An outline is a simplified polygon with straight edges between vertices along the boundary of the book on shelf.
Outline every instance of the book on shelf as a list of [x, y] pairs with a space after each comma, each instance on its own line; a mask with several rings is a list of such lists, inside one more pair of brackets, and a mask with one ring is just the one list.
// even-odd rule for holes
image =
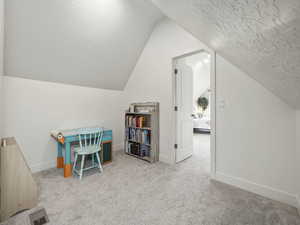
[[150, 157], [151, 152], [150, 154], [151, 149], [150, 146], [145, 145], [136, 143], [135, 143], [130, 142], [126, 143], [126, 150], [125, 150], [127, 153], [141, 157]]
[[151, 131], [149, 130], [143, 130], [127, 127], [125, 130], [125, 134], [126, 140], [136, 142], [141, 144], [150, 145], [151, 143]]
[[130, 127], [136, 127], [141, 128], [145, 127], [146, 123], [146, 117], [144, 116], [135, 116], [129, 115], [127, 116], [126, 117], [126, 125]]

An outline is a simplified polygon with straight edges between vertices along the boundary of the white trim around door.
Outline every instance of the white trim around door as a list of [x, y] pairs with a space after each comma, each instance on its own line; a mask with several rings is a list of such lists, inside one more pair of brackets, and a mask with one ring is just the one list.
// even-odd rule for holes
[[173, 125], [173, 133], [172, 138], [174, 145], [174, 163], [176, 163], [176, 148], [175, 148], [177, 133], [177, 112], [174, 107], [177, 107], [176, 92], [176, 87], [175, 66], [176, 60], [189, 56], [200, 53], [204, 51], [210, 54], [211, 58], [210, 88], [211, 90], [211, 136], [210, 141], [211, 141], [210, 145], [211, 159], [211, 169], [210, 174], [212, 179], [215, 179], [216, 175], [216, 133], [217, 135], [216, 128], [216, 52], [206, 49], [202, 49], [197, 51], [191, 52], [187, 54], [181, 55], [173, 58], [172, 67], [173, 65], [172, 72], [172, 81], [173, 111], [172, 117]]

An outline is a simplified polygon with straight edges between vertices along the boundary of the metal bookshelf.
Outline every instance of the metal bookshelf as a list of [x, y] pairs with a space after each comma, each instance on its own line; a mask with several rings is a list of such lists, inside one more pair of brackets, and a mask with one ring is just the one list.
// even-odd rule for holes
[[[155, 102], [149, 102], [145, 103], [135, 103], [131, 104], [129, 110], [125, 112], [125, 135], [124, 148], [125, 153], [129, 155], [146, 161], [152, 163], [159, 161], [159, 103]], [[142, 116], [144, 120], [142, 124], [132, 124], [131, 121], [136, 120]], [[142, 136], [148, 141], [146, 142], [141, 140], [140, 136], [136, 138], [137, 134], [142, 134], [143, 132], [147, 134], [146, 136]], [[133, 144], [136, 152], [131, 151]], [[135, 138], [131, 137], [130, 133], [134, 133]], [[143, 148], [148, 150], [146, 151], [142, 151]]]

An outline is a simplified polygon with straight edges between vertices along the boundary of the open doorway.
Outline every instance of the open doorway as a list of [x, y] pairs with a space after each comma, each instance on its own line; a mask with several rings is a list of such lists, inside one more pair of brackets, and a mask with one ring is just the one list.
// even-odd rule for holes
[[211, 162], [214, 164], [214, 147], [215, 132], [214, 127], [215, 121], [214, 117], [215, 113], [214, 107], [215, 103], [214, 98], [215, 84], [214, 86], [213, 54], [204, 50], [178, 57], [173, 60], [174, 72], [174, 88], [175, 116], [176, 129], [175, 140], [175, 154], [176, 164], [190, 157], [199, 158], [202, 162], [205, 161], [207, 168], [213, 172], [214, 165], [212, 167]]

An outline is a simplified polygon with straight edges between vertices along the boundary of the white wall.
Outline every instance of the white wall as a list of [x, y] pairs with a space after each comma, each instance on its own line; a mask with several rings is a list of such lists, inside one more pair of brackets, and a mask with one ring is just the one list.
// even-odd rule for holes
[[194, 97], [193, 101], [196, 102], [201, 95], [210, 88], [210, 64], [206, 64], [208, 65], [201, 66], [197, 66], [193, 68], [194, 72]]
[[[282, 101], [254, 80], [240, 70], [218, 55], [216, 60], [217, 82], [217, 140], [217, 172], [220, 178], [230, 182], [242, 182], [243, 188], [260, 188], [264, 188], [265, 191], [275, 190], [270, 197], [293, 204], [295, 199], [293, 199], [296, 192], [295, 183], [295, 168], [296, 170], [295, 151], [295, 111]], [[284, 192], [280, 196], [280, 191]]]
[[5, 90], [4, 103], [5, 108], [4, 113], [4, 132], [5, 136], [15, 136], [22, 149], [25, 156], [31, 168], [35, 171], [55, 166], [56, 158], [56, 146], [55, 142], [50, 136], [50, 130], [60, 128], [71, 128], [84, 126], [101, 125], [113, 129], [113, 141], [116, 149], [121, 148], [122, 138], [122, 128], [120, 124], [123, 124], [120, 104], [122, 97], [122, 92], [118, 91], [111, 91], [84, 87], [68, 85], [10, 77], [4, 76], [4, 92]]
[[127, 98], [127, 102], [152, 101], [156, 101], [160, 102], [160, 160], [165, 162], [172, 163], [175, 161], [174, 151], [172, 147], [174, 145], [172, 135], [173, 131], [172, 120], [172, 75], [172, 58], [183, 54], [202, 49], [207, 48], [192, 36], [177, 25], [169, 20], [165, 20], [157, 26], [146, 45], [142, 54], [126, 86], [125, 91]]
[[193, 71], [193, 93], [194, 91], [193, 96], [194, 107], [198, 106], [197, 101], [199, 97], [207, 91], [210, 87], [210, 80], [211, 76], [210, 75], [211, 71], [210, 58], [208, 53], [206, 52], [199, 52], [201, 53], [194, 54], [189, 56], [185, 58], [186, 65], [191, 67]]
[[[197, 65], [193, 67], [194, 75], [194, 80], [193, 78], [194, 85], [193, 98], [194, 108], [196, 109], [198, 108], [198, 104], [197, 102], [198, 98], [202, 95], [209, 89], [210, 89], [210, 72], [211, 66], [210, 68], [210, 63], [204, 64], [204, 63], [201, 65]], [[210, 110], [210, 104], [205, 112], [206, 115], [209, 115]]]
[[[217, 120], [217, 179], [230, 183], [260, 194], [294, 205], [296, 189], [295, 182], [295, 112], [278, 98], [237, 68], [217, 55], [217, 97], [218, 101]], [[173, 163], [175, 159], [175, 154], [172, 135], [174, 127], [172, 116], [172, 57], [205, 48], [203, 44], [168, 19], [157, 26], [149, 40], [127, 84], [125, 91], [128, 102], [143, 101], [159, 101], [161, 105], [160, 122], [160, 159], [166, 162]]]
[[3, 101], [3, 81], [4, 63], [4, 56], [3, 58], [4, 52], [4, 0], [0, 0], [0, 139], [2, 136], [3, 132], [3, 128], [2, 124], [3, 120], [3, 113], [2, 115], [3, 107], [2, 103]]

